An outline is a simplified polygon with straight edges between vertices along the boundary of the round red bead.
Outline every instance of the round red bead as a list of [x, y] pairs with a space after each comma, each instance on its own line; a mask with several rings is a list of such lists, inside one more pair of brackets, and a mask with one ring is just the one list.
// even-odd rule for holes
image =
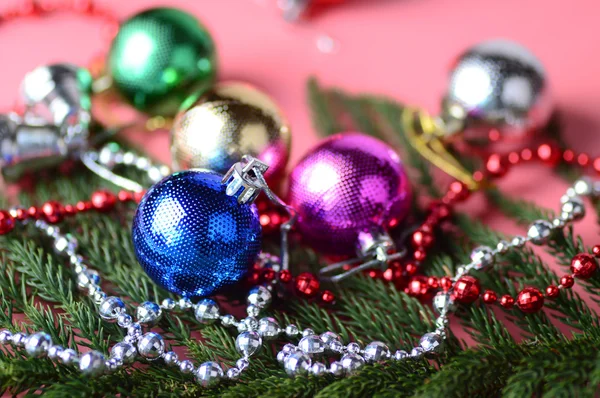
[[504, 156], [497, 154], [493, 154], [488, 157], [486, 164], [486, 169], [491, 176], [496, 177], [502, 177], [507, 173], [508, 169], [508, 164], [507, 160]]
[[546, 289], [546, 296], [549, 298], [554, 298], [558, 296], [560, 291], [558, 287], [554, 285], [549, 285]]
[[122, 191], [119, 191], [117, 196], [119, 201], [124, 202], [128, 202], [133, 200], [133, 193], [129, 191], [124, 190], [120, 190]]
[[40, 211], [37, 207], [33, 206], [32, 206], [26, 210], [30, 218], [35, 219], [39, 219], [40, 215], [41, 215]]
[[444, 203], [440, 202], [436, 202], [431, 205], [431, 213], [441, 220], [445, 220], [445, 219], [449, 218], [452, 212], [450, 206]]
[[418, 268], [418, 266], [414, 263], [409, 263], [405, 265], [405, 270], [408, 275], [413, 275], [417, 272]]
[[108, 211], [113, 209], [117, 201], [116, 195], [109, 191], [97, 191], [93, 193], [91, 197], [91, 201], [93, 208], [99, 211]]
[[479, 282], [476, 278], [469, 276], [463, 276], [455, 283], [454, 288], [452, 295], [456, 301], [464, 304], [468, 304], [474, 302], [479, 296], [481, 288]]
[[283, 270], [279, 272], [279, 280], [282, 282], [287, 283], [291, 281], [292, 280], [292, 276], [289, 270]]
[[470, 192], [467, 186], [463, 182], [459, 181], [455, 181], [450, 184], [449, 188], [449, 192], [453, 192], [453, 197], [458, 201], [462, 201], [466, 200], [469, 196]]
[[419, 229], [412, 234], [412, 244], [415, 249], [426, 248], [430, 247], [432, 245], [434, 238], [432, 232], [426, 231]]
[[565, 288], [570, 288], [574, 285], [574, 281], [573, 277], [569, 275], [564, 275], [566, 276], [561, 277], [560, 281], [560, 285]]
[[597, 257], [599, 257], [600, 255], [600, 245], [594, 245], [592, 249], [592, 253]]
[[531, 287], [527, 287], [518, 294], [516, 302], [519, 309], [525, 313], [533, 313], [539, 311], [543, 307], [544, 303], [544, 299], [543, 295], [539, 289]]
[[509, 295], [503, 295], [500, 300], [500, 304], [503, 308], [507, 309], [511, 309], [514, 305], [515, 300], [514, 299], [514, 298]]
[[449, 291], [453, 284], [452, 281], [453, 280], [449, 277], [445, 276], [440, 279], [440, 284], [443, 290], [447, 292], [448, 291]]
[[333, 303], [335, 300], [335, 296], [331, 291], [327, 290], [324, 290], [321, 296], [322, 301], [328, 304]]
[[437, 289], [439, 286], [439, 282], [438, 278], [432, 276], [428, 278], [427, 283], [431, 288]]
[[537, 151], [537, 155], [540, 160], [547, 164], [551, 166], [555, 166], [560, 161], [561, 157], [560, 150], [558, 146], [554, 144], [545, 143], [538, 146]]
[[317, 294], [319, 290], [320, 284], [316, 276], [311, 273], [305, 272], [300, 274], [296, 277], [295, 284], [296, 291], [302, 295], [308, 297], [312, 297]]
[[275, 278], [276, 274], [274, 270], [270, 268], [263, 270], [263, 279], [266, 281], [271, 281]]
[[420, 275], [412, 278], [405, 289], [405, 293], [423, 300], [426, 300], [432, 297], [433, 293], [433, 289], [428, 285], [427, 280], [428, 278]]
[[426, 257], [426, 252], [423, 250], [419, 249], [414, 251], [413, 256], [415, 260], [420, 262], [424, 260]]
[[252, 270], [247, 274], [246, 279], [248, 285], [253, 286], [259, 283], [261, 279], [261, 275], [260, 271], [256, 270]]
[[575, 277], [582, 279], [588, 279], [594, 275], [598, 268], [598, 264], [596, 258], [590, 254], [586, 253], [580, 253], [573, 257], [570, 267], [571, 271]]
[[69, 204], [64, 206], [64, 211], [65, 215], [70, 216], [75, 215], [77, 212], [77, 210], [75, 206]]
[[391, 266], [385, 270], [382, 274], [382, 277], [385, 281], [395, 283], [398, 287], [398, 284], [401, 284], [404, 278], [403, 277], [403, 271], [401, 267], [397, 266]]
[[497, 300], [497, 295], [494, 291], [488, 290], [486, 291], [485, 291], [482, 297], [484, 303], [488, 304], [492, 304], [496, 302]]
[[64, 216], [64, 207], [59, 202], [55, 201], [48, 201], [42, 205], [40, 210], [43, 216], [47, 222], [52, 223], [57, 223], [63, 220]]
[[2, 235], [6, 234], [10, 232], [14, 229], [15, 225], [15, 220], [13, 216], [7, 211], [3, 210], [0, 210], [0, 235]]

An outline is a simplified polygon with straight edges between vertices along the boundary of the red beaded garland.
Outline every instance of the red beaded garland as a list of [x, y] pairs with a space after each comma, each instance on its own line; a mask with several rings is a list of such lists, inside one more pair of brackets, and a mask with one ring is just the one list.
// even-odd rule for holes
[[453, 292], [452, 293], [453, 298], [458, 302], [465, 304], [469, 304], [475, 301], [479, 296], [481, 288], [478, 280], [471, 276], [463, 276], [455, 283]]
[[559, 288], [557, 286], [553, 285], [549, 285], [546, 289], [546, 296], [549, 298], [554, 298], [558, 296], [560, 292]]
[[14, 229], [15, 225], [15, 220], [13, 216], [7, 211], [3, 210], [0, 210], [0, 235], [2, 235], [6, 234], [10, 232]]
[[291, 281], [292, 280], [292, 276], [289, 270], [283, 270], [279, 272], [279, 280], [282, 282], [287, 283]]
[[44, 203], [40, 209], [40, 212], [47, 222], [52, 223], [56, 223], [61, 222], [64, 218], [64, 208], [60, 202], [54, 201], [49, 201]]
[[94, 209], [103, 212], [112, 210], [116, 204], [117, 200], [117, 196], [113, 193], [109, 191], [101, 190], [102, 191], [97, 191], [92, 194], [91, 198], [91, 202]]
[[451, 277], [445, 276], [440, 279], [440, 284], [443, 290], [446, 292], [450, 290], [453, 284]]
[[413, 233], [412, 238], [412, 244], [415, 249], [423, 248], [427, 248], [432, 245], [434, 240], [433, 235], [430, 231], [426, 231], [421, 228]]
[[533, 313], [539, 311], [543, 307], [544, 303], [544, 298], [542, 293], [536, 288], [531, 287], [527, 287], [518, 294], [516, 302], [519, 309], [526, 313]]
[[509, 295], [503, 295], [500, 300], [500, 304], [503, 308], [507, 309], [511, 309], [514, 305], [515, 300], [514, 299], [514, 298]]
[[320, 285], [320, 283], [316, 277], [316, 276], [311, 273], [305, 272], [300, 274], [296, 277], [295, 284], [296, 291], [302, 295], [308, 297], [312, 297], [318, 293]]
[[587, 279], [594, 275], [598, 268], [598, 264], [596, 259], [590, 254], [586, 253], [580, 253], [573, 257], [570, 267], [571, 271], [576, 278]]
[[564, 275], [566, 276], [561, 277], [560, 281], [560, 285], [565, 288], [570, 288], [574, 285], [574, 281], [573, 277], [569, 275]]
[[485, 291], [482, 297], [484, 303], [488, 304], [492, 304], [496, 302], [497, 300], [497, 295], [494, 291], [488, 290], [486, 291]]
[[405, 289], [405, 293], [411, 296], [424, 300], [431, 298], [433, 295], [434, 291], [427, 283], [428, 277], [420, 275], [416, 276], [410, 281]]
[[599, 257], [600, 255], [600, 245], [594, 245], [592, 249], [592, 253], [597, 257]]
[[333, 303], [335, 300], [335, 296], [331, 291], [327, 290], [326, 290], [322, 292], [321, 299], [324, 302], [328, 304]]

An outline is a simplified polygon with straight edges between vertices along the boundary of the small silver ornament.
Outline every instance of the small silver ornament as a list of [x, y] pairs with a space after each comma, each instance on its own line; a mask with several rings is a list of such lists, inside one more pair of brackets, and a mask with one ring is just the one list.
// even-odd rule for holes
[[189, 298], [185, 297], [179, 299], [178, 304], [177, 304], [180, 310], [186, 310], [192, 308], [193, 304], [191, 300]]
[[214, 362], [206, 362], [201, 364], [195, 372], [195, 376], [198, 382], [204, 387], [211, 387], [217, 384], [223, 377], [223, 371], [221, 367], [218, 363]]
[[137, 351], [134, 345], [130, 343], [124, 342], [119, 342], [112, 347], [110, 354], [110, 358], [118, 360], [124, 363], [132, 363], [137, 355]]
[[53, 345], [48, 349], [48, 353], [47, 354], [49, 359], [55, 360], [59, 359], [64, 349], [62, 346], [57, 345]]
[[350, 353], [355, 353], [355, 354], [360, 352], [360, 348], [361, 349], [359, 344], [355, 342], [352, 342], [347, 345], [347, 351]]
[[236, 361], [236, 367], [241, 371], [245, 370], [249, 365], [249, 363], [248, 359], [244, 358], [241, 358]]
[[128, 327], [127, 331], [127, 335], [132, 337], [136, 339], [140, 337], [142, 334], [142, 329], [140, 324], [138, 323], [133, 323]]
[[161, 335], [153, 332], [149, 332], [143, 335], [142, 335], [137, 344], [137, 349], [140, 355], [146, 359], [151, 361], [159, 358], [164, 352], [164, 347], [165, 343]]
[[297, 347], [290, 343], [286, 343], [282, 348], [282, 352], [286, 353], [287, 354], [297, 351], [298, 349]]
[[87, 375], [93, 376], [101, 374], [105, 369], [105, 357], [100, 353], [96, 351], [91, 351], [82, 355], [79, 361], [79, 368], [81, 372]]
[[260, 335], [256, 332], [252, 331], [247, 331], [238, 335], [236, 339], [236, 350], [246, 357], [252, 356], [254, 354], [259, 350], [262, 344], [262, 339]]
[[422, 347], [415, 347], [411, 350], [410, 357], [413, 359], [418, 359], [422, 357], [424, 355], [425, 351]]
[[510, 243], [505, 240], [500, 240], [502, 241], [499, 241], [496, 247], [496, 249], [498, 252], [503, 254], [507, 252], [510, 248]]
[[270, 291], [265, 287], [260, 285], [252, 288], [248, 294], [247, 299], [247, 303], [253, 305], [257, 306], [258, 308], [263, 309], [270, 305], [272, 299], [272, 295]]
[[232, 315], [230, 315], [228, 314], [223, 316], [219, 319], [221, 319], [221, 323], [225, 326], [233, 326], [236, 322], [235, 317]]
[[406, 351], [402, 350], [397, 350], [394, 354], [394, 358], [395, 360], [400, 361], [405, 359], [409, 357], [409, 355]]
[[311, 366], [311, 360], [309, 356], [301, 351], [296, 351], [298, 352], [291, 353], [286, 359], [284, 363], [284, 367], [286, 371], [289, 375], [293, 375], [306, 374]]
[[302, 332], [302, 336], [304, 337], [314, 335], [315, 333], [313, 329], [309, 328], [305, 328]]
[[491, 40], [479, 44], [469, 49], [459, 57], [451, 73], [449, 84], [443, 103], [443, 118], [448, 121], [460, 121], [456, 125], [466, 124], [467, 129], [477, 130], [481, 126], [486, 133], [492, 126], [501, 131], [505, 136], [520, 137], [530, 131], [539, 129], [547, 124], [552, 110], [551, 102], [545, 70], [538, 58], [527, 49], [519, 44], [508, 40]]
[[35, 357], [40, 357], [44, 355], [52, 344], [51, 338], [49, 334], [42, 332], [38, 332], [26, 338], [25, 343], [25, 349], [28, 355]]
[[341, 358], [341, 363], [344, 369], [347, 374], [351, 374], [355, 372], [362, 367], [365, 363], [364, 358], [357, 354], [352, 353], [348, 353]]
[[323, 353], [325, 349], [325, 343], [321, 340], [320, 336], [314, 335], [309, 335], [304, 337], [299, 341], [298, 346], [303, 352], [310, 355]]
[[384, 360], [389, 358], [391, 354], [389, 349], [387, 345], [379, 341], [375, 341], [370, 343], [365, 347], [364, 352], [364, 358], [367, 362], [372, 363]]
[[241, 333], [247, 331], [257, 331], [258, 327], [258, 321], [256, 318], [252, 317], [249, 316], [240, 321], [237, 326], [239, 332]]
[[521, 236], [515, 236], [511, 241], [511, 245], [516, 248], [520, 248], [524, 246], [526, 242], [525, 238]]
[[128, 314], [124, 313], [121, 313], [117, 318], [117, 323], [120, 327], [125, 328], [127, 328], [132, 325], [133, 321], [132, 317]]
[[310, 373], [314, 375], [319, 376], [325, 373], [327, 369], [325, 365], [326, 364], [324, 364], [320, 362], [317, 362], [313, 364], [310, 369]]
[[280, 329], [279, 325], [275, 319], [270, 317], [260, 318], [258, 328], [258, 333], [266, 340], [272, 339], [278, 336]]
[[277, 353], [276, 358], [278, 362], [283, 363], [285, 362], [285, 360], [289, 354], [282, 351], [281, 351]]
[[251, 304], [247, 306], [246, 311], [248, 315], [248, 316], [255, 317], [259, 316], [260, 312], [260, 308], [259, 308], [256, 306]]
[[293, 324], [290, 324], [286, 327], [285, 331], [288, 336], [292, 337], [296, 336], [299, 332], [298, 328], [297, 326]]
[[529, 228], [527, 234], [528, 237], [534, 244], [539, 245], [545, 244], [551, 236], [553, 228], [552, 223], [546, 220], [537, 220], [532, 223]]
[[475, 269], [479, 270], [486, 267], [490, 266], [494, 264], [494, 255], [493, 251], [490, 247], [484, 246], [479, 246], [472, 251], [470, 257], [471, 261], [474, 265]]
[[337, 334], [328, 330], [320, 335], [321, 340], [325, 343], [326, 347], [329, 347], [330, 344], [335, 341], [341, 343], [341, 337]]
[[431, 353], [435, 354], [441, 352], [443, 344], [443, 340], [442, 336], [436, 333], [425, 333], [421, 338], [419, 342], [420, 347], [424, 349], [425, 353]]
[[342, 366], [341, 362], [337, 361], [330, 363], [330, 368], [329, 368], [331, 373], [336, 376], [340, 376], [343, 374], [344, 370], [343, 366]]
[[63, 350], [59, 357], [61, 362], [66, 365], [70, 365], [74, 363], [78, 360], [78, 356], [76, 351], [72, 349], [66, 349], [64, 350]]
[[220, 316], [218, 303], [211, 299], [203, 299], [196, 304], [194, 309], [194, 313], [196, 318], [200, 323], [205, 324], [210, 324], [215, 322]]
[[104, 320], [113, 322], [117, 320], [118, 316], [125, 310], [125, 305], [121, 299], [115, 296], [106, 297], [100, 304], [99, 309], [99, 314]]
[[176, 304], [176, 302], [171, 298], [166, 298], [161, 301], [161, 308], [165, 309], [166, 310], [172, 310], [175, 308]]
[[193, 372], [194, 370], [194, 364], [189, 360], [184, 360], [180, 362], [179, 367], [180, 371], [184, 374], [189, 374]]
[[159, 305], [153, 302], [147, 301], [142, 303], [137, 307], [136, 314], [137, 320], [141, 325], [146, 326], [153, 326], [159, 321], [162, 316], [162, 310]]
[[176, 352], [171, 351], [164, 354], [163, 359], [166, 365], [169, 366], [174, 366], [179, 364], [178, 356]]

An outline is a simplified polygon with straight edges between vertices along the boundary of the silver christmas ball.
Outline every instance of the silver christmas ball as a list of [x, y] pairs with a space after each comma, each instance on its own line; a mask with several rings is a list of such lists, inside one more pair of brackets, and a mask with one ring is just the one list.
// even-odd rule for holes
[[262, 339], [260, 335], [256, 332], [252, 331], [247, 331], [238, 335], [236, 339], [236, 350], [246, 357], [252, 356], [254, 354], [259, 350], [262, 344]]
[[4, 345], [12, 342], [12, 334], [9, 330], [5, 329], [0, 331], [0, 344]]
[[347, 374], [351, 374], [355, 372], [362, 367], [365, 363], [364, 358], [357, 354], [352, 353], [348, 353], [341, 358], [341, 362], [342, 366]]
[[340, 376], [343, 374], [344, 370], [343, 366], [342, 366], [341, 362], [337, 361], [330, 363], [330, 368], [329, 368], [331, 373], [336, 376]]
[[550, 237], [552, 233], [553, 227], [552, 223], [546, 220], [538, 220], [533, 222], [530, 226], [528, 230], [527, 235], [533, 243], [537, 245], [541, 245], [547, 242]]
[[105, 357], [100, 353], [96, 351], [91, 351], [82, 355], [79, 361], [79, 368], [81, 372], [87, 375], [93, 376], [101, 374], [105, 369]]
[[550, 94], [545, 70], [538, 58], [528, 49], [517, 43], [506, 40], [489, 40], [472, 47], [459, 56], [450, 75], [449, 84], [443, 103], [443, 118], [450, 120], [457, 120], [466, 123], [467, 130], [482, 127], [486, 132], [491, 127], [498, 129], [506, 136], [521, 136], [528, 132], [544, 126], [548, 122], [552, 109]]
[[176, 353], [172, 351], [165, 353], [163, 357], [164, 361], [167, 366], [172, 366], [177, 365], [179, 364], [178, 357], [177, 353]]
[[442, 313], [444, 311], [453, 311], [456, 307], [456, 305], [450, 294], [445, 292], [438, 292], [434, 298], [433, 302], [433, 306], [438, 313]]
[[75, 350], [71, 349], [67, 349], [63, 350], [59, 357], [61, 362], [66, 365], [68, 365], [72, 364], [76, 362], [78, 358], [77, 352]]
[[471, 262], [472, 262], [477, 270], [490, 266], [494, 264], [494, 256], [493, 251], [490, 247], [484, 246], [479, 246], [472, 251], [470, 257]]
[[379, 341], [375, 341], [370, 343], [365, 347], [364, 352], [364, 359], [368, 362], [372, 363], [384, 360], [389, 358], [391, 354], [389, 349], [387, 345]]
[[194, 364], [189, 360], [184, 360], [180, 362], [179, 367], [181, 372], [185, 374], [189, 374], [193, 372], [194, 370]]
[[314, 335], [309, 335], [304, 337], [299, 341], [298, 346], [303, 352], [311, 355], [314, 354], [319, 354], [324, 352], [325, 348], [325, 343], [321, 340], [320, 336]]
[[421, 338], [419, 342], [420, 347], [427, 353], [436, 354], [442, 351], [443, 344], [443, 340], [442, 336], [436, 333], [425, 333]]
[[115, 359], [123, 362], [124, 363], [129, 363], [133, 362], [137, 354], [137, 350], [133, 344], [125, 342], [119, 342], [112, 347], [110, 355], [110, 359]]
[[25, 349], [28, 355], [35, 357], [40, 357], [47, 353], [48, 348], [52, 345], [52, 341], [50, 335], [46, 333], [42, 332], [38, 332], [26, 338], [25, 343]]
[[216, 321], [220, 316], [218, 304], [214, 300], [208, 299], [203, 299], [196, 304], [194, 309], [194, 313], [196, 318], [200, 323], [205, 324], [210, 324]]
[[162, 316], [162, 310], [159, 305], [153, 302], [147, 301], [142, 303], [137, 307], [136, 314], [137, 320], [141, 325], [146, 326], [153, 326], [159, 321]]
[[153, 332], [149, 332], [143, 335], [142, 335], [137, 344], [137, 349], [140, 355], [146, 359], [151, 361], [159, 358], [164, 352], [164, 347], [165, 343], [161, 335]]
[[258, 334], [266, 340], [273, 339], [279, 335], [280, 329], [279, 325], [275, 319], [270, 317], [260, 318], [258, 328]]
[[118, 316], [125, 310], [125, 305], [121, 299], [115, 296], [106, 297], [100, 304], [99, 309], [99, 314], [104, 320], [113, 322], [117, 320]]
[[201, 364], [195, 372], [195, 376], [197, 380], [202, 386], [206, 387], [210, 387], [216, 385], [223, 377], [223, 371], [221, 367], [218, 363], [214, 362], [206, 362]]
[[409, 357], [409, 355], [406, 351], [402, 350], [397, 350], [394, 354], [394, 358], [395, 360], [400, 361], [405, 359]]
[[254, 305], [261, 309], [263, 309], [270, 305], [272, 299], [272, 295], [270, 291], [266, 287], [259, 285], [260, 286], [253, 287], [248, 294], [247, 301], [248, 304]]
[[285, 359], [284, 366], [285, 370], [289, 375], [293, 375], [306, 374], [311, 366], [311, 360], [309, 356], [301, 351], [296, 352], [292, 353]]

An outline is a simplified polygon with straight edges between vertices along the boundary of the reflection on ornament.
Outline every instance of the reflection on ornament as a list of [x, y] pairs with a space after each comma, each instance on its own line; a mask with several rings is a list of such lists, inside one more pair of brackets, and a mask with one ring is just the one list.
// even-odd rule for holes
[[218, 84], [203, 95], [189, 98], [175, 119], [171, 132], [171, 151], [174, 170], [182, 170], [194, 168], [202, 168], [224, 173], [245, 154], [256, 157], [270, 166], [266, 175], [267, 179], [280, 176], [284, 170], [288, 160], [291, 139], [289, 126], [277, 105], [265, 94], [252, 86], [238, 82], [228, 82]]
[[190, 93], [206, 90], [214, 81], [216, 73], [216, 63], [215, 46], [209, 33], [194, 16], [175, 8], [153, 8], [134, 15], [123, 23], [113, 41], [108, 58], [109, 69], [115, 86], [125, 98], [133, 104], [137, 109], [155, 114], [172, 115], [176, 112], [180, 105]]
[[345, 133], [328, 138], [322, 142], [300, 161], [291, 174], [289, 196], [290, 205], [298, 211], [299, 218], [297, 226], [305, 241], [312, 247], [325, 253], [344, 255], [351, 255], [366, 246], [383, 243], [375, 240], [383, 238], [380, 234], [372, 231], [378, 231], [392, 219], [402, 220], [406, 215], [409, 208], [411, 199], [409, 182], [401, 161], [397, 153], [386, 144], [374, 138], [358, 133]]

